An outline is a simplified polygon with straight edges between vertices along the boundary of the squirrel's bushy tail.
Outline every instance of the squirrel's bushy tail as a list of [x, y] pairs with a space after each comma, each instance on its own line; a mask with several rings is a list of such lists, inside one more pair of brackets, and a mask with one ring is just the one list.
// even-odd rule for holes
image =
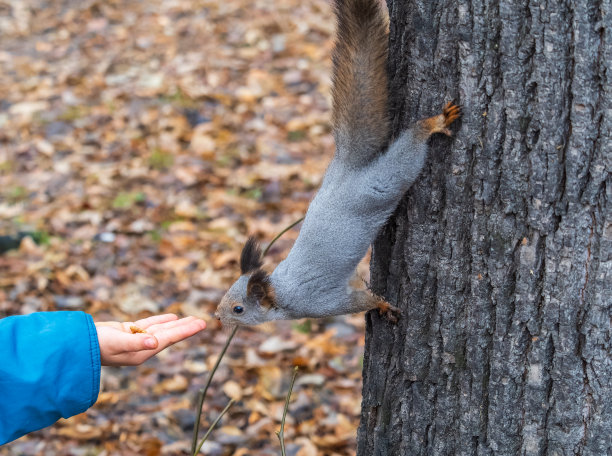
[[387, 83], [388, 17], [381, 0], [334, 0], [335, 11], [337, 19], [337, 32], [336, 43], [333, 55], [333, 111], [332, 116], [337, 158], [357, 166], [363, 165], [370, 161], [387, 141], [388, 133]]

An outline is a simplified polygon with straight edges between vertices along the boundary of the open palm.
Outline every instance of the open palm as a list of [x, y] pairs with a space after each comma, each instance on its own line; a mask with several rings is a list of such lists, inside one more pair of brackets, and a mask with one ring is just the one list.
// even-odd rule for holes
[[[116, 366], [139, 365], [167, 347], [191, 336], [206, 328], [206, 324], [203, 320], [192, 317], [187, 317], [180, 319], [173, 313], [150, 317], [133, 322], [96, 322], [95, 325], [97, 330], [100, 349], [101, 363], [106, 366]], [[132, 332], [134, 327], [146, 332]]]

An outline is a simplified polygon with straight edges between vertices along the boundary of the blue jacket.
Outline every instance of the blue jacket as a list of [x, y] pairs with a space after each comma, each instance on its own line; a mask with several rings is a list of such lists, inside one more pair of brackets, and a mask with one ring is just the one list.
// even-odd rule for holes
[[50, 425], [62, 417], [66, 418], [83, 412], [95, 403], [98, 397], [100, 378], [100, 353], [96, 329], [91, 316], [82, 312], [41, 312], [23, 316], [12, 316], [0, 320], [0, 446], [27, 433]]

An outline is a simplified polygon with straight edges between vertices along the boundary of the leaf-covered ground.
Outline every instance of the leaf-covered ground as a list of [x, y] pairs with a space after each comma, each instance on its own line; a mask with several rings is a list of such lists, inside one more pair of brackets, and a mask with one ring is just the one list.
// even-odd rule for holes
[[[304, 214], [334, 150], [329, 125], [330, 56], [334, 21], [326, 0], [267, 0], [0, 0], [0, 234], [33, 233], [16, 249], [0, 255], [0, 316], [49, 310], [86, 310], [99, 320], [132, 320], [144, 315], [168, 312], [202, 317], [208, 321], [208, 329], [137, 368], [104, 369], [98, 403], [87, 412], [0, 448], [0, 455], [188, 455], [197, 395], [228, 334], [212, 316], [217, 302], [238, 274], [238, 254], [249, 233], [265, 242]], [[286, 424], [287, 455], [353, 455], [360, 403], [363, 315], [320, 321], [284, 322], [239, 332], [217, 374], [204, 407], [204, 424], [213, 420], [231, 397], [238, 400], [202, 451], [211, 455], [280, 455], [276, 435], [294, 363], [301, 366]], [[286, 255], [299, 230], [295, 228], [277, 242], [265, 262], [270, 269]]]

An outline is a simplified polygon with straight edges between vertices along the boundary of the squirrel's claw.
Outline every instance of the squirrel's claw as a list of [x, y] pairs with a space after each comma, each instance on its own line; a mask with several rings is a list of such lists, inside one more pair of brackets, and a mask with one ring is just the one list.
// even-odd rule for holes
[[452, 137], [452, 133], [448, 127], [457, 119], [461, 116], [461, 108], [452, 101], [450, 101], [444, 106], [442, 114], [441, 114], [422, 120], [417, 123], [418, 130], [417, 131], [419, 135], [425, 139], [435, 133], [441, 133]]
[[391, 322], [396, 324], [401, 315], [401, 310], [394, 306], [383, 300], [380, 300], [377, 306], [379, 313], [379, 315], [384, 316]]
[[454, 104], [454, 101], [449, 101], [443, 109], [443, 113], [444, 121], [445, 126], [449, 126], [457, 119], [461, 116], [461, 107]]

